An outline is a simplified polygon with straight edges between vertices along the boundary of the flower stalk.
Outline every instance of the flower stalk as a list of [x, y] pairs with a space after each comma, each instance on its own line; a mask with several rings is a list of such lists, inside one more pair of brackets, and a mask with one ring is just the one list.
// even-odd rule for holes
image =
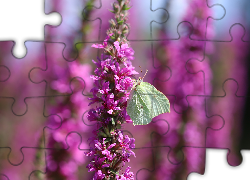
[[[81, 101], [83, 96], [82, 92], [84, 88], [87, 92], [92, 85], [89, 81], [86, 81], [92, 70], [91, 66], [86, 61], [86, 55], [82, 55], [82, 52], [86, 49], [86, 45], [82, 43], [80, 46], [76, 46], [77, 49], [72, 48], [69, 52], [72, 58], [77, 53], [80, 57], [69, 63], [64, 63], [67, 61], [61, 59], [51, 58], [50, 62], [53, 68], [50, 74], [51, 85], [52, 89], [58, 93], [71, 93], [72, 89], [75, 92], [71, 95], [58, 98], [53, 97], [49, 99], [50, 101], [48, 108], [49, 114], [58, 114], [61, 118], [61, 122], [53, 118], [56, 116], [49, 116], [46, 123], [47, 127], [54, 126], [60, 127], [45, 131], [45, 138], [42, 133], [39, 143], [39, 148], [36, 154], [35, 163], [38, 170], [44, 167], [45, 175], [38, 171], [35, 172], [36, 178], [40, 180], [45, 179], [58, 179], [62, 180], [69, 179], [73, 180], [78, 178], [77, 170], [86, 160], [82, 153], [79, 153], [78, 142], [68, 135], [75, 131], [88, 134], [92, 128], [85, 126], [84, 129], [81, 125], [82, 113], [87, 110], [87, 106], [86, 101]], [[86, 6], [81, 28], [79, 29], [79, 33], [69, 37], [65, 35], [65, 41], [72, 42], [71, 47], [74, 47], [75, 42], [82, 41], [84, 43], [88, 29], [82, 27], [88, 27], [89, 23], [87, 20], [93, 12], [93, 4], [95, 0], [87, 0], [85, 3]], [[55, 10], [59, 10], [59, 2], [53, 2], [52, 5]], [[53, 48], [56, 52], [58, 46], [48, 44], [49, 49]], [[42, 148], [47, 147], [45, 158], [42, 154]], [[47, 42], [52, 41], [50, 35], [46, 37]], [[66, 143], [65, 137], [67, 137], [67, 141]], [[44, 163], [44, 159], [46, 159], [46, 163]], [[71, 84], [70, 87], [66, 85]], [[70, 136], [76, 135], [74, 133]], [[49, 51], [47, 51], [48, 55]], [[70, 146], [70, 148], [66, 147]]]
[[97, 130], [93, 131], [96, 137], [91, 138], [95, 146], [90, 148], [90, 152], [84, 154], [87, 156], [93, 156], [92, 160], [87, 167], [90, 170], [95, 172], [93, 179], [105, 179], [109, 180], [118, 179], [134, 179], [129, 167], [127, 167], [124, 173], [121, 173], [121, 168], [126, 164], [124, 163], [130, 161], [129, 157], [136, 154], [131, 150], [135, 147], [135, 138], [129, 138], [127, 134], [125, 137], [120, 129], [123, 123], [131, 123], [132, 121], [126, 111], [127, 103], [130, 91], [133, 85], [132, 76], [137, 73], [132, 65], [131, 60], [133, 60], [134, 51], [130, 46], [126, 38], [129, 27], [126, 23], [128, 14], [127, 10], [131, 8], [129, 0], [117, 0], [117, 2], [113, 3], [113, 10], [110, 11], [115, 14], [115, 19], [110, 19], [110, 29], [107, 30], [107, 36], [103, 43], [104, 44], [94, 44], [92, 47], [103, 49], [103, 53], [96, 63], [93, 59], [93, 62], [96, 66], [95, 75], [91, 76], [94, 81], [95, 86], [91, 90], [93, 96], [89, 105], [96, 103], [100, 105], [95, 109], [91, 109], [88, 114], [88, 121], [97, 121]]

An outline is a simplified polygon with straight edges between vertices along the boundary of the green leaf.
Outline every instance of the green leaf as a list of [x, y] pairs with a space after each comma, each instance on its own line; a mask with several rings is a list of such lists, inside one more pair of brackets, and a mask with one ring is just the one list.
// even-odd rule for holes
[[129, 10], [132, 6], [131, 7], [125, 6], [123, 6], [123, 10]]
[[108, 128], [104, 128], [104, 131], [109, 138], [111, 136]]
[[109, 10], [110, 12], [115, 13], [115, 11], [111, 10]]
[[119, 175], [119, 172], [113, 171], [115, 170], [110, 169], [109, 171], [114, 174], [117, 175]]
[[117, 124], [117, 129], [121, 129], [121, 125], [119, 124]]
[[106, 143], [112, 141], [112, 137], [107, 137], [104, 141], [104, 143]]
[[98, 134], [98, 135], [103, 137], [107, 137], [107, 133], [106, 135], [103, 131], [99, 131]]
[[112, 125], [116, 125], [115, 124], [114, 118], [111, 118]]
[[110, 38], [114, 40], [115, 40], [115, 36], [111, 36]]
[[119, 25], [123, 24], [124, 20], [121, 20], [117, 22]]
[[170, 105], [169, 101], [165, 95], [161, 92], [157, 90], [154, 86], [146, 82], [137, 82], [137, 84], [134, 89], [130, 92], [130, 99], [128, 100], [127, 111], [128, 115], [129, 115], [133, 122], [133, 125], [144, 125], [149, 124], [152, 120], [152, 118], [164, 113], [170, 112]]

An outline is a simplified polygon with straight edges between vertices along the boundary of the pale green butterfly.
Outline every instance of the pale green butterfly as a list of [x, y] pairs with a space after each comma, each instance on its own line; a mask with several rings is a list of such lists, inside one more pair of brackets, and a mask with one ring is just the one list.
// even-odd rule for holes
[[145, 76], [147, 72], [146, 72], [143, 78], [138, 77], [140, 79], [136, 80], [131, 90], [130, 95], [126, 109], [128, 114], [132, 120], [134, 126], [137, 125], [144, 125], [149, 124], [152, 120], [152, 118], [164, 113], [170, 112], [170, 105], [169, 101], [165, 95], [161, 92], [157, 90], [154, 86], [149, 83], [145, 82], [142, 81]]

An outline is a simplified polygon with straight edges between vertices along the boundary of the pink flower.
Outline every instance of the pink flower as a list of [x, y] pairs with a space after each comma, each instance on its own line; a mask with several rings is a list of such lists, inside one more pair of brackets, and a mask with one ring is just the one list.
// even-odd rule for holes
[[112, 33], [110, 34], [108, 34], [103, 43], [103, 45], [99, 44], [93, 44], [91, 47], [102, 49], [106, 47], [107, 46], [107, 42], [109, 38], [114, 34]]

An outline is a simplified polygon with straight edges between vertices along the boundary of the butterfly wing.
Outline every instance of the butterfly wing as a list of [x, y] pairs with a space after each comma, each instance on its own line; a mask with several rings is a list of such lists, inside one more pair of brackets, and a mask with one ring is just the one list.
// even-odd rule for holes
[[144, 99], [143, 96], [146, 96], [144, 91], [140, 88], [139, 89], [135, 88], [137, 89], [131, 91], [130, 96], [127, 107], [127, 112], [133, 122], [133, 125], [145, 125], [151, 122], [152, 120], [152, 118], [150, 116], [150, 112], [147, 106], [149, 100], [150, 102], [150, 99], [148, 99], [148, 101], [145, 101], [145, 97]]
[[151, 119], [161, 114], [165, 113], [170, 112], [170, 105], [169, 101], [165, 95], [161, 92], [157, 90], [154, 86], [146, 82], [141, 82], [141, 83], [138, 87], [137, 85], [137, 90], [142, 89], [143, 89], [145, 95], [140, 98], [144, 99], [142, 100], [147, 103], [147, 109], [149, 109], [149, 114]]
[[133, 125], [144, 125], [149, 124], [152, 120], [152, 118], [164, 113], [170, 112], [170, 106], [169, 101], [165, 95], [161, 92], [156, 89], [155, 87], [150, 84], [146, 82], [141, 82], [140, 85], [136, 86], [136, 89], [132, 90], [130, 94], [130, 96], [127, 107], [127, 112], [130, 117], [133, 121]]

